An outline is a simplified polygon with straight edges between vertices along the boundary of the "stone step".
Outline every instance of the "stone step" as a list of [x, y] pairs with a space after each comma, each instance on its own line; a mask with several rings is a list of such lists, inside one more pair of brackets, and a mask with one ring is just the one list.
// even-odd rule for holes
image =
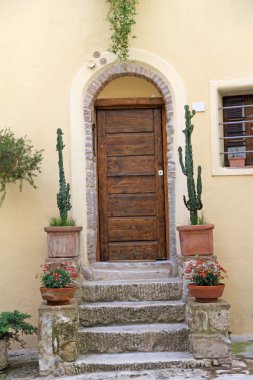
[[91, 326], [99, 325], [120, 324], [135, 323], [176, 322], [180, 322], [184, 320], [185, 316], [185, 304], [181, 301], [142, 301], [138, 302], [114, 302], [92, 303], [88, 303], [80, 305], [79, 312], [80, 325], [88, 327]]
[[86, 270], [86, 274], [85, 278], [95, 281], [100, 280], [110, 280], [133, 279], [141, 279], [166, 278], [175, 276], [175, 272], [174, 267], [171, 262], [167, 261], [159, 261], [155, 262], [124, 262], [120, 263], [112, 262], [100, 262], [94, 263]]
[[152, 280], [128, 280], [106, 281], [84, 281], [82, 287], [82, 297], [84, 301], [96, 302], [103, 301], [107, 302], [116, 301], [125, 301], [164, 300], [176, 300], [181, 298], [182, 290], [182, 281], [177, 278], [168, 278], [170, 279]]
[[147, 270], [123, 270], [125, 271], [114, 269], [115, 270], [111, 269], [112, 270], [106, 269], [96, 269], [92, 271], [94, 281], [102, 280], [103, 281], [109, 280], [134, 279], [138, 278], [139, 279], [154, 279], [159, 278], [159, 279], [163, 278], [166, 279], [170, 277], [170, 273], [167, 269]]
[[167, 324], [158, 323], [154, 324], [115, 325], [83, 328], [79, 329], [80, 354], [91, 353], [105, 353], [128, 352], [138, 351], [139, 352], [164, 351], [188, 351], [188, 326], [183, 323]]
[[[133, 353], [101, 354], [89, 354], [80, 356], [78, 360], [74, 362], [65, 362], [64, 365], [66, 375], [76, 375], [84, 373], [104, 372], [115, 371], [117, 372], [122, 371], [136, 371], [175, 368], [196, 368], [196, 361], [190, 353], [186, 352], [135, 352]], [[139, 380], [142, 377], [138, 377]]]

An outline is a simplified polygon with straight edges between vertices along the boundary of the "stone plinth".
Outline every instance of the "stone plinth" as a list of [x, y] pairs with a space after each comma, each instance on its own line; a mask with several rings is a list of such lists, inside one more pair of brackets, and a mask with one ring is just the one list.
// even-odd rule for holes
[[203, 303], [195, 302], [193, 298], [188, 298], [186, 305], [186, 317], [190, 330], [190, 349], [196, 359], [212, 359], [214, 364], [219, 365], [226, 365], [231, 364], [231, 342], [229, 336], [230, 312], [229, 313], [230, 305], [225, 301], [220, 298], [217, 302]]
[[76, 360], [78, 355], [78, 310], [76, 302], [73, 302], [68, 305], [60, 306], [50, 306], [45, 303], [42, 303], [39, 309], [39, 365], [40, 375], [43, 376], [53, 375], [55, 376], [64, 375], [63, 361], [67, 361], [71, 362]]

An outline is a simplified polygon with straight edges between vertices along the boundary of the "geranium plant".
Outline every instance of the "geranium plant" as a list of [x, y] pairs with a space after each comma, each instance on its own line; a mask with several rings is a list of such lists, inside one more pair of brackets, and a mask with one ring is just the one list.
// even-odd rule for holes
[[72, 262], [64, 262], [64, 263], [57, 264], [59, 265], [53, 267], [47, 264], [46, 263], [43, 267], [43, 273], [41, 276], [41, 282], [43, 287], [48, 288], [67, 288], [75, 286], [75, 280], [78, 278], [79, 274], [75, 267], [72, 264]]
[[190, 261], [188, 265], [185, 270], [185, 278], [189, 280], [194, 284], [200, 286], [210, 286], [219, 285], [221, 280], [227, 277], [227, 271], [216, 261], [212, 261], [204, 259], [198, 258], [195, 260]]

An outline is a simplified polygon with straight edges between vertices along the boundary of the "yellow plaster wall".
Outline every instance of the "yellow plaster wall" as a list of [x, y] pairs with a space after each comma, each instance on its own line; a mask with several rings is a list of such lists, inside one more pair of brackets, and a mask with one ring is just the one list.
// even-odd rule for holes
[[[64, 153], [66, 176], [70, 179], [69, 99], [72, 82], [79, 71], [91, 58], [94, 51], [106, 52], [109, 42], [109, 27], [106, 21], [107, 4], [105, 0], [0, 0], [0, 128], [10, 127], [19, 135], [27, 134], [37, 148], [44, 148], [42, 173], [37, 180], [38, 190], [25, 185], [21, 194], [15, 185], [8, 186], [6, 199], [0, 211], [0, 242], [1, 266], [0, 287], [1, 311], [15, 308], [32, 314], [34, 323], [37, 319], [37, 309], [40, 303], [39, 282], [35, 276], [46, 257], [46, 237], [43, 230], [49, 216], [57, 213], [55, 198], [58, 186], [57, 157], [55, 150], [56, 128], [63, 128], [66, 147]], [[159, 56], [174, 68], [184, 84], [188, 104], [197, 101], [205, 101], [206, 111], [196, 115], [194, 139], [195, 162], [203, 165], [204, 210], [207, 220], [215, 224], [215, 251], [223, 265], [229, 270], [229, 276], [224, 296], [232, 305], [232, 332], [238, 334], [252, 334], [253, 316], [252, 290], [253, 286], [252, 255], [252, 232], [253, 208], [251, 201], [253, 182], [252, 176], [211, 176], [211, 137], [209, 86], [211, 80], [241, 79], [253, 76], [253, 54], [251, 47], [253, 5], [252, 0], [183, 0], [140, 0], [137, 11], [136, 25], [133, 32], [138, 37], [131, 41], [131, 47], [142, 49]], [[187, 214], [181, 211], [177, 218], [183, 222]], [[110, 89], [111, 96], [118, 96], [118, 89]], [[184, 183], [184, 177], [180, 176], [177, 183]], [[30, 346], [35, 344], [35, 338], [30, 341]], [[150, 91], [143, 91], [150, 97]]]
[[143, 79], [135, 77], [123, 77], [112, 81], [102, 90], [98, 96], [98, 98], [114, 98], [147, 97], [161, 97], [161, 95], [157, 89], [150, 83]]

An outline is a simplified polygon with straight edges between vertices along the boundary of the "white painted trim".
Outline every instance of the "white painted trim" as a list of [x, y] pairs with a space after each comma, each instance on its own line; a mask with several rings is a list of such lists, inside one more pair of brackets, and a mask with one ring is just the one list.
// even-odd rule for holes
[[[84, 147], [85, 149], [85, 140], [83, 111], [83, 100], [85, 91], [90, 83], [98, 75], [108, 68], [109, 65], [114, 62], [115, 58], [113, 54], [107, 52], [102, 55], [107, 59], [107, 65], [101, 66], [98, 60], [95, 60], [96, 64], [93, 69], [88, 68], [87, 64], [79, 71], [74, 80], [70, 90], [70, 156], [72, 200], [72, 209], [73, 217], [77, 220], [78, 224], [83, 226], [85, 231], [87, 226], [86, 211], [86, 205], [85, 156]], [[177, 160], [177, 147], [184, 143], [182, 130], [184, 126], [184, 106], [186, 103], [186, 98], [184, 85], [180, 77], [173, 67], [160, 57], [147, 51], [136, 49], [130, 49], [130, 54], [129, 59], [148, 67], [157, 72], [164, 80], [170, 88], [173, 99], [174, 113], [174, 120], [173, 122], [175, 130], [174, 137], [174, 156], [176, 162]], [[181, 197], [185, 190], [185, 181], [177, 180], [176, 187], [176, 224], [181, 224], [186, 219], [184, 206]], [[81, 254], [83, 259], [87, 260], [84, 250], [86, 246], [86, 241], [82, 241], [82, 245]], [[176, 178], [182, 177], [182, 173], [178, 171], [180, 170], [176, 164]], [[83, 238], [86, 239], [85, 232]]]
[[220, 156], [219, 123], [219, 114], [218, 108], [221, 104], [220, 103], [221, 95], [232, 95], [252, 93], [253, 89], [253, 78], [236, 79], [228, 80], [210, 81], [210, 111], [211, 133], [211, 150], [212, 172], [213, 176], [221, 176], [248, 175], [253, 175], [253, 168], [233, 168], [223, 167]]

